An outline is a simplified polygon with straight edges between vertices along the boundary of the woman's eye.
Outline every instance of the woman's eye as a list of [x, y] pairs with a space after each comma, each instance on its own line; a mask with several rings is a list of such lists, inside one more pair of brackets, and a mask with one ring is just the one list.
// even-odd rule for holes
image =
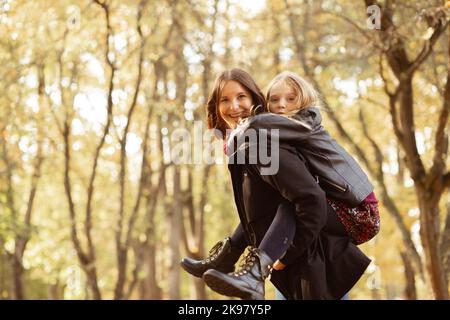
[[237, 98], [242, 99], [246, 98], [246, 96], [245, 95], [241, 95]]
[[227, 98], [223, 98], [219, 101], [222, 102], [226, 102], [229, 100]]

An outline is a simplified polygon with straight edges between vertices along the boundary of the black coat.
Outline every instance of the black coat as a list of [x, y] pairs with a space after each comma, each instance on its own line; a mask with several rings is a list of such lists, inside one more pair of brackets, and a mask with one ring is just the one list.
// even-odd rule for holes
[[329, 135], [322, 125], [322, 118], [318, 107], [309, 107], [302, 109], [290, 118], [270, 113], [265, 113], [249, 118], [247, 126], [256, 130], [265, 129], [278, 129], [277, 133], [267, 132], [271, 135], [277, 134], [280, 142], [285, 142], [296, 147], [298, 151], [302, 154], [308, 164], [309, 170], [316, 175], [322, 188], [331, 197], [342, 201], [352, 206], [357, 206], [373, 191], [373, 187], [364, 171], [350, 154]]
[[272, 283], [289, 299], [339, 299], [350, 290], [362, 275], [371, 261], [352, 243], [332, 208], [327, 206], [325, 194], [305, 166], [304, 160], [294, 147], [282, 144], [279, 153], [279, 171], [273, 175], [261, 175], [259, 164], [229, 164], [235, 200], [241, 222], [247, 237], [248, 243], [258, 246], [270, 225], [280, 203], [286, 199], [292, 202], [295, 207], [296, 223], [296, 236], [294, 242], [299, 257], [293, 261], [282, 271], [273, 271], [271, 278]]

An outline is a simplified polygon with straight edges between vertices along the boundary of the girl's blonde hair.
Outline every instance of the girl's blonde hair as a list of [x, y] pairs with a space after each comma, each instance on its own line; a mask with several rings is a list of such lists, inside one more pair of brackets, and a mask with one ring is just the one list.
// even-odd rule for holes
[[307, 107], [315, 106], [319, 107], [321, 103], [320, 102], [320, 98], [318, 93], [314, 86], [307, 81], [305, 79], [294, 73], [289, 71], [285, 71], [275, 76], [271, 81], [268, 86], [266, 98], [268, 107], [270, 103], [270, 92], [273, 86], [281, 82], [285, 83], [285, 84], [290, 86], [294, 91], [297, 97], [296, 105], [297, 104], [299, 109]]

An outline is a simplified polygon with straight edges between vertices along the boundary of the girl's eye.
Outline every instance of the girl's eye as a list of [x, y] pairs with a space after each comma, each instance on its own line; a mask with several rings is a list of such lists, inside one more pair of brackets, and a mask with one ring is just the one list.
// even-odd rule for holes
[[278, 98], [270, 98], [270, 101], [273, 102], [277, 102], [278, 100]]
[[221, 102], [225, 102], [228, 101], [228, 98], [223, 98], [219, 101]]
[[288, 101], [293, 102], [297, 99], [294, 97], [290, 97], [288, 100]]
[[245, 95], [241, 95], [237, 98], [242, 99], [246, 98], [246, 96]]

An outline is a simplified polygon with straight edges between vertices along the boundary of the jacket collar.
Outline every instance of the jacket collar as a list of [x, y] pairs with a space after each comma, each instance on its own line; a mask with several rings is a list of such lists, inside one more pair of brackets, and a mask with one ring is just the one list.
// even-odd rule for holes
[[[226, 142], [227, 157], [233, 156], [236, 151], [246, 146], [242, 138], [245, 133], [248, 129], [263, 130], [267, 130], [270, 137], [271, 136], [277, 135], [280, 142], [298, 142], [304, 139], [311, 133], [322, 129], [322, 118], [318, 107], [308, 107], [302, 109], [292, 116], [288, 117], [267, 112], [247, 118], [234, 130], [230, 134]], [[270, 131], [274, 129], [278, 129], [278, 132]]]

